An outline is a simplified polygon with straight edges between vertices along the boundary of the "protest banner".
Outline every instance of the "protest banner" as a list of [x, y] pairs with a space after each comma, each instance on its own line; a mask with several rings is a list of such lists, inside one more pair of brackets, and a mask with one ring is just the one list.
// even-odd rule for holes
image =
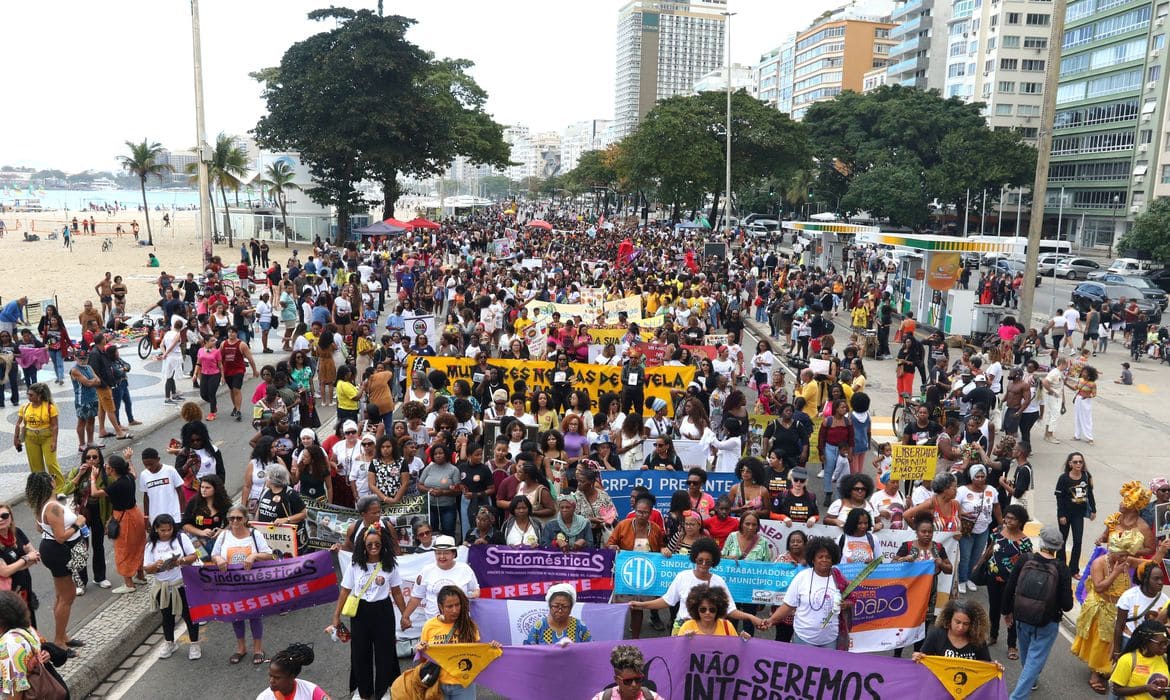
[[[488, 364], [499, 368], [509, 394], [513, 393], [516, 382], [522, 380], [529, 389], [549, 389], [553, 379], [554, 363], [547, 361], [527, 360], [488, 359]], [[620, 393], [622, 368], [603, 365], [570, 363], [574, 388], [584, 390], [590, 395], [592, 405], [591, 410], [596, 410], [602, 393]], [[668, 413], [674, 411], [670, 393], [673, 389], [683, 390], [693, 378], [696, 369], [692, 367], [664, 367], [646, 368], [644, 394], [647, 405], [644, 409], [645, 416], [653, 413], [648, 405], [650, 398], [657, 397], [664, 399], [668, 405]], [[410, 388], [414, 371], [442, 370], [452, 382], [460, 378], [471, 382], [476, 362], [473, 358], [427, 357], [408, 356], [407, 366], [413, 369], [407, 376], [407, 387]]]
[[403, 314], [404, 331], [408, 338], [412, 339], [419, 335], [425, 335], [431, 343], [437, 343], [439, 339], [439, 332], [433, 315], [411, 315]]
[[[686, 483], [687, 471], [638, 470], [636, 471], [601, 471], [601, 481], [603, 490], [610, 495], [617, 509], [619, 518], [625, 518], [632, 509], [629, 500], [629, 495], [634, 486], [645, 486], [657, 500], [657, 509], [665, 515], [669, 509], [670, 498], [674, 491], [687, 489]], [[729, 494], [731, 487], [739, 481], [734, 474], [709, 473], [705, 491], [716, 498]], [[697, 441], [681, 441], [675, 440], [676, 452], [680, 442], [697, 444]]]
[[1156, 527], [1155, 534], [1156, 538], [1160, 540], [1170, 536], [1170, 503], [1155, 503], [1155, 521]]
[[[628, 326], [605, 325], [607, 326], [592, 326], [587, 328], [586, 331], [589, 335], [592, 342], [602, 344], [612, 343], [616, 345], [621, 343], [623, 338], [629, 331]], [[648, 341], [654, 338], [654, 332], [640, 329], [639, 336], [643, 341]]]
[[535, 359], [543, 359], [546, 355], [548, 339], [548, 332], [547, 325], [543, 324], [532, 324], [524, 328], [523, 334], [525, 342], [531, 357]]
[[[549, 615], [549, 605], [543, 600], [494, 600], [480, 598], [471, 601], [472, 616], [479, 628], [481, 639], [498, 641], [506, 645], [523, 645], [535, 625]], [[577, 602], [570, 613], [587, 627], [592, 641], [622, 640], [624, 636], [628, 605]]]
[[[324, 549], [341, 542], [350, 525], [361, 520], [356, 510], [330, 504], [314, 503], [306, 503], [306, 509], [308, 514], [305, 520], [308, 538], [308, 547], [314, 549]], [[402, 499], [398, 504], [381, 506], [383, 523], [396, 527], [399, 545], [408, 545], [411, 541], [411, 524], [414, 518], [428, 516], [428, 500], [425, 494]]]
[[[938, 700], [949, 697], [964, 697], [970, 700], [1003, 700], [1008, 696], [1002, 676], [992, 663], [946, 658], [950, 684], [961, 680], [964, 696], [955, 696], [927, 667], [909, 660], [877, 655], [860, 658], [852, 653], [754, 638], [746, 641], [733, 636], [666, 637], [638, 640], [637, 645], [646, 662], [644, 686], [668, 698], [789, 700], [799, 698], [882, 700]], [[477, 684], [507, 697], [516, 695], [517, 679], [523, 679], [524, 697], [585, 700], [614, 685], [610, 654], [621, 641], [574, 644], [567, 647], [547, 646], [510, 647], [478, 676]], [[566, 669], [571, 669], [572, 681], [567, 683]]]
[[753, 456], [759, 457], [766, 460], [767, 456], [763, 452], [764, 433], [768, 425], [777, 420], [777, 416], [751, 413], [749, 417], [748, 453]]
[[543, 260], [540, 258], [523, 258], [520, 263], [520, 267], [527, 269], [539, 269], [543, 267]]
[[[851, 645], [854, 651], [876, 651], [893, 649], [921, 640], [934, 567], [933, 561], [907, 563], [883, 564], [859, 585], [853, 595], [856, 609]], [[711, 571], [723, 577], [734, 601], [739, 604], [780, 605], [791, 580], [802, 567], [789, 563], [725, 560]], [[693, 569], [693, 563], [685, 557], [666, 557], [658, 552], [617, 552], [614, 569], [614, 592], [620, 594], [662, 596], [678, 574]], [[856, 578], [865, 564], [846, 564], [838, 567], [848, 580]]]
[[641, 317], [642, 311], [642, 298], [638, 295], [632, 295], [616, 300], [603, 302], [603, 310], [608, 314], [616, 314], [622, 312], [627, 313], [628, 317], [632, 320], [636, 317]]
[[[787, 539], [793, 530], [800, 530], [808, 537], [827, 537], [836, 542], [841, 535], [841, 528], [821, 524], [809, 525], [783, 522], [769, 519], [761, 522], [760, 536], [768, 543], [770, 557], [774, 558], [779, 554], [787, 550]], [[904, 527], [900, 528], [886, 527], [871, 534], [882, 551], [885, 562], [892, 562], [894, 556], [903, 543], [914, 541], [916, 536], [913, 530]], [[934, 541], [942, 546], [951, 562], [957, 565], [960, 555], [958, 543], [958, 533], [938, 531], [934, 536]], [[953, 581], [953, 573], [938, 572], [937, 581], [936, 609], [941, 609], [948, 600]]]
[[437, 664], [461, 686], [465, 688], [472, 684], [482, 671], [502, 655], [502, 650], [487, 643], [450, 643], [448, 644], [437, 644], [430, 647], [423, 653], [426, 657]]
[[612, 574], [614, 555], [613, 550], [601, 549], [563, 553], [559, 550], [491, 545], [477, 545], [469, 548], [468, 563], [474, 571], [480, 586], [480, 597], [485, 599], [542, 600], [548, 588], [558, 583], [568, 583], [577, 590], [577, 599], [581, 602], [608, 602], [613, 586]]
[[566, 304], [534, 300], [527, 303], [524, 308], [528, 308], [531, 316], [535, 319], [538, 311], [540, 318], [550, 317], [554, 313], [559, 313], [563, 322], [573, 317], [580, 317], [585, 323], [592, 323], [603, 310], [593, 305], [585, 304]]
[[701, 355], [710, 360], [714, 360], [717, 356], [716, 348], [712, 345], [684, 345], [679, 346], [690, 351], [694, 355]]
[[667, 359], [668, 346], [661, 343], [636, 342], [634, 346], [645, 358], [647, 367], [656, 367], [663, 366]]
[[712, 346], [727, 345], [729, 337], [728, 334], [708, 334], [704, 336], [704, 346]]
[[630, 319], [630, 323], [636, 323], [640, 329], [651, 328], [659, 328], [666, 325], [667, 317], [663, 313], [649, 317], [645, 317], [638, 319]]
[[338, 581], [329, 552], [315, 552], [304, 556], [256, 563], [248, 570], [234, 563], [225, 572], [210, 566], [183, 566], [182, 573], [192, 620], [197, 621], [205, 620], [232, 621], [274, 615], [318, 605], [336, 603]]
[[293, 557], [300, 555], [297, 539], [297, 525], [279, 525], [272, 523], [252, 521], [251, 525], [257, 532], [263, 536], [278, 558]]
[[892, 453], [891, 478], [902, 480], [928, 480], [934, 476], [937, 464], [938, 448], [932, 445], [905, 445], [894, 443], [892, 447]]

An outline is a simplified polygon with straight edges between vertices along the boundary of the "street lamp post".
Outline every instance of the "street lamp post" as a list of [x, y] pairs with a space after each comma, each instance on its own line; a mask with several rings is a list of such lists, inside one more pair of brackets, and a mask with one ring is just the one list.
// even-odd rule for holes
[[725, 17], [725, 32], [727, 48], [726, 53], [726, 139], [725, 202], [724, 211], [725, 231], [730, 237], [731, 229], [730, 219], [731, 215], [731, 156], [732, 142], [731, 119], [732, 81], [731, 52], [731, 18], [737, 13], [729, 12], [720, 13]]
[[1115, 241], [1117, 232], [1118, 214], [1120, 202], [1120, 196], [1116, 194], [1112, 196], [1113, 220], [1113, 229], [1110, 234], [1107, 258], [1112, 258], [1112, 248]]

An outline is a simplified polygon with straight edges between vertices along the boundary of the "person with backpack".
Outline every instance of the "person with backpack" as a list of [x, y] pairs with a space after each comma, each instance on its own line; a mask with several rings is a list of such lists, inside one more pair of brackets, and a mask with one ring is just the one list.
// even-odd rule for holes
[[1070, 572], [1060, 554], [1064, 541], [1057, 526], [1046, 526], [1040, 532], [1040, 550], [1023, 558], [1008, 580], [1004, 593], [1003, 616], [1008, 625], [1016, 623], [1022, 667], [1021, 672], [1011, 696], [1011, 700], [1023, 700], [1031, 695], [1056, 639], [1063, 614], [1073, 608], [1072, 581]]

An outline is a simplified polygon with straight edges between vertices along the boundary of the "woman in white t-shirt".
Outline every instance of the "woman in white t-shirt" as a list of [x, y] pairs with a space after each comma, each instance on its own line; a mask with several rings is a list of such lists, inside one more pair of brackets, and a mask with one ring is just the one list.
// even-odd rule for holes
[[252, 451], [248, 467], [245, 471], [243, 489], [246, 495], [249, 512], [254, 513], [257, 505], [266, 487], [268, 468], [280, 462], [275, 447], [275, 436], [264, 436], [259, 439]]
[[[229, 565], [238, 565], [249, 570], [255, 562], [273, 559], [272, 550], [263, 535], [257, 532], [249, 525], [248, 512], [243, 505], [234, 505], [228, 510], [227, 519], [228, 529], [220, 533], [212, 551], [212, 563], [222, 571], [226, 571]], [[261, 665], [266, 657], [262, 647], [263, 621], [259, 616], [248, 620], [253, 640], [252, 665]], [[231, 622], [237, 643], [236, 652], [229, 657], [229, 663], [236, 665], [243, 659], [246, 653], [244, 619]]]
[[628, 603], [629, 607], [635, 610], [657, 610], [679, 605], [678, 615], [675, 620], [672, 634], [677, 634], [679, 629], [691, 617], [685, 604], [691, 589], [700, 584], [705, 584], [712, 588], [722, 588], [727, 593], [729, 604], [727, 618], [741, 621], [754, 627], [762, 624], [762, 620], [756, 616], [737, 609], [725, 580], [710, 570], [718, 566], [721, 559], [721, 551], [715, 540], [709, 537], [701, 537], [691, 545], [688, 555], [694, 566], [692, 570], [680, 572], [674, 577], [667, 591], [663, 596], [647, 601], [633, 600]]
[[959, 503], [961, 520], [972, 524], [970, 533], [961, 536], [959, 540], [960, 554], [958, 570], [958, 578], [960, 589], [968, 585], [971, 563], [977, 560], [986, 548], [992, 522], [1000, 522], [1002, 519], [997, 490], [987, 484], [987, 468], [981, 464], [974, 464], [968, 470], [971, 483], [958, 488], [955, 500]]
[[174, 519], [169, 513], [161, 513], [155, 517], [144, 552], [143, 571], [156, 575], [150, 590], [153, 606], [162, 613], [164, 644], [159, 653], [160, 658], [169, 658], [175, 652], [175, 617], [177, 611], [181, 612], [190, 640], [188, 658], [192, 660], [201, 658], [199, 639], [199, 627], [192, 622], [180, 568], [194, 563], [198, 556], [195, 546], [187, 535], [179, 531]]
[[311, 664], [315, 659], [313, 648], [308, 645], [295, 643], [276, 654], [270, 662], [268, 677], [269, 681], [269, 688], [258, 695], [256, 700], [330, 700], [328, 694], [316, 684], [297, 678], [303, 667]]
[[[356, 689], [361, 698], [382, 698], [399, 674], [395, 635], [395, 606], [401, 614], [406, 607], [401, 588], [401, 579], [395, 556], [395, 545], [390, 535], [391, 529], [375, 524], [365, 529], [360, 539], [362, 546], [355, 548], [350, 565], [345, 569], [331, 625], [325, 632], [333, 635], [341, 626], [342, 609], [351, 593], [359, 599], [357, 611], [351, 618], [350, 668], [351, 694]], [[404, 615], [402, 624], [410, 627], [410, 619]]]
[[[841, 593], [833, 574], [833, 568], [840, 560], [840, 552], [835, 542], [826, 537], [812, 537], [806, 545], [806, 563], [811, 567], [799, 571], [791, 581], [784, 596], [783, 603], [765, 622], [765, 627], [769, 627], [791, 616], [793, 620], [794, 634], [793, 643], [829, 649], [848, 648], [848, 631], [852, 617], [851, 609], [842, 607]], [[841, 615], [845, 615], [845, 625], [842, 631]]]

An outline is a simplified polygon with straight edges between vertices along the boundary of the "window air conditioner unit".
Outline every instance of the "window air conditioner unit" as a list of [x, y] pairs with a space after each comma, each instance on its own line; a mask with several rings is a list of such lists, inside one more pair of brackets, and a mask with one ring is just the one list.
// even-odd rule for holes
[[1146, 90], [1148, 91], [1152, 91], [1156, 89], [1157, 83], [1157, 81], [1149, 81], [1146, 85]]
[[1158, 49], [1155, 49], [1150, 51], [1149, 56], [1151, 59], [1155, 59], [1159, 57], [1160, 53]]
[[1130, 212], [1136, 214], [1141, 212], [1142, 206], [1137, 204], [1136, 204], [1132, 206], [1131, 205]]
[[1138, 146], [1138, 152], [1146, 152], [1148, 149], [1148, 144], [1142, 144]]
[[1160, 27], [1164, 25], [1165, 19], [1164, 17], [1158, 17], [1155, 22], [1155, 27]]
[[1141, 184], [1144, 180], [1144, 176], [1138, 175], [1139, 176], [1135, 176], [1133, 182]]
[[1151, 115], [1147, 113], [1142, 115], [1141, 120], [1143, 122], [1147, 122], [1151, 120]]

